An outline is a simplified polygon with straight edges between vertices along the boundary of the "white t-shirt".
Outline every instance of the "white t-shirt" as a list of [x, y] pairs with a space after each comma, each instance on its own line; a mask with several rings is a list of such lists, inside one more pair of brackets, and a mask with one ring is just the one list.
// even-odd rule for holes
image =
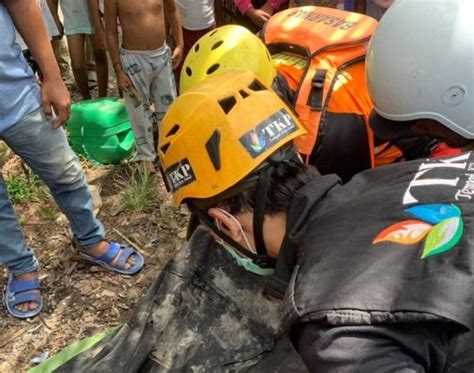
[[[42, 13], [43, 18], [51, 41], [51, 38], [59, 35], [59, 31], [57, 26], [55, 22], [46, 0], [36, 0], [36, 2], [40, 8]], [[20, 35], [16, 29], [16, 41], [20, 46], [22, 50], [28, 49], [24, 41]]]
[[203, 30], [209, 28], [213, 25], [215, 21], [214, 10], [214, 0], [175, 0], [180, 12], [182, 25], [185, 29], [193, 31], [194, 30]]

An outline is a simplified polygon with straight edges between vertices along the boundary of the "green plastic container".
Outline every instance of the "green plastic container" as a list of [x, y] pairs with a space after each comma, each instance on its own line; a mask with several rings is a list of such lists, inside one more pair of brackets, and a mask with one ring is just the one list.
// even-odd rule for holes
[[83, 155], [95, 162], [102, 164], [117, 164], [132, 157], [135, 149], [135, 142], [129, 119], [126, 110], [125, 105], [116, 98], [101, 98], [84, 101], [72, 105], [72, 114], [67, 124], [71, 146], [76, 153]]
[[117, 136], [112, 137], [111, 136], [107, 142], [96, 145], [93, 143], [89, 143], [84, 148], [87, 157], [101, 164], [117, 164], [129, 158], [133, 155], [134, 146], [134, 135], [132, 131], [127, 132], [123, 132]]

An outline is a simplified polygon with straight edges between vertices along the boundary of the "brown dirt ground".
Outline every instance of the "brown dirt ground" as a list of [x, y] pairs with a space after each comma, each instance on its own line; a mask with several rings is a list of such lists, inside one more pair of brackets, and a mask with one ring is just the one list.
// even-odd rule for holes
[[[130, 175], [129, 166], [102, 167], [92, 166], [86, 160], [83, 164], [89, 183], [101, 187], [102, 206], [98, 216], [105, 226], [107, 239], [131, 243], [141, 251], [146, 262], [142, 271], [136, 276], [123, 276], [108, 272], [76, 257], [71, 242], [72, 234], [65, 218], [47, 220], [41, 210], [41, 206], [47, 206], [56, 216], [61, 216], [52, 198], [14, 204], [28, 243], [34, 250], [40, 262], [40, 277], [42, 281], [43, 310], [40, 316], [23, 322], [9, 316], [3, 303], [0, 308], [0, 372], [23, 372], [31, 367], [30, 360], [44, 352], [54, 355], [69, 344], [124, 322], [128, 317], [135, 303], [144, 293], [166, 262], [180, 246], [185, 236], [187, 211], [174, 208], [158, 173], [152, 176], [152, 203], [143, 211], [135, 212], [123, 207], [122, 200], [127, 179]], [[7, 179], [9, 175], [26, 172], [22, 163], [16, 156], [10, 155], [7, 162], [1, 169]], [[5, 288], [8, 273], [3, 267], [0, 274], [0, 290]], [[78, 95], [70, 80], [68, 85], [77, 101]], [[117, 91], [112, 88], [112, 95]]]

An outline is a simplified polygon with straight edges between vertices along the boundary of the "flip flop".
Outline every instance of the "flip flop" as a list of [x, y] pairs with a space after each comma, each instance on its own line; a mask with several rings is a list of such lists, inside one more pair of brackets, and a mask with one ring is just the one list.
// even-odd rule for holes
[[[97, 264], [107, 269], [121, 274], [132, 275], [138, 273], [142, 268], [144, 264], [144, 258], [139, 252], [126, 245], [122, 245], [114, 242], [110, 242], [107, 252], [98, 257], [92, 256], [83, 251], [78, 251], [78, 256], [93, 263]], [[135, 264], [128, 269], [125, 269], [125, 265], [131, 256], [135, 256]], [[118, 254], [119, 258], [115, 265], [110, 264]]]
[[[31, 291], [40, 289], [40, 284], [39, 279], [29, 280], [18, 280], [11, 274], [10, 274], [5, 293], [5, 302], [9, 313], [13, 316], [22, 319], [30, 318], [39, 314], [43, 306], [43, 302], [40, 294]], [[23, 312], [16, 309], [15, 306], [22, 303], [26, 303], [27, 302], [37, 302], [37, 308]]]

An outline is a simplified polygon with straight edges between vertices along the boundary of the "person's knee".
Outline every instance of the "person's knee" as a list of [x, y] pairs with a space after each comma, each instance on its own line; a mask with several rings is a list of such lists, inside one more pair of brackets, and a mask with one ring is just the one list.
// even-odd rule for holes
[[58, 188], [65, 189], [78, 189], [88, 184], [82, 170], [81, 164], [75, 154], [70, 150], [66, 149], [66, 152], [57, 151], [51, 163], [50, 162], [49, 172], [45, 172], [41, 175], [45, 183], [52, 189]]
[[78, 159], [74, 156], [71, 156], [66, 162], [65, 161], [61, 170], [57, 175], [56, 182], [65, 185], [69, 185], [75, 187], [80, 187], [86, 185], [87, 183], [85, 176], [84, 176], [82, 168]]

